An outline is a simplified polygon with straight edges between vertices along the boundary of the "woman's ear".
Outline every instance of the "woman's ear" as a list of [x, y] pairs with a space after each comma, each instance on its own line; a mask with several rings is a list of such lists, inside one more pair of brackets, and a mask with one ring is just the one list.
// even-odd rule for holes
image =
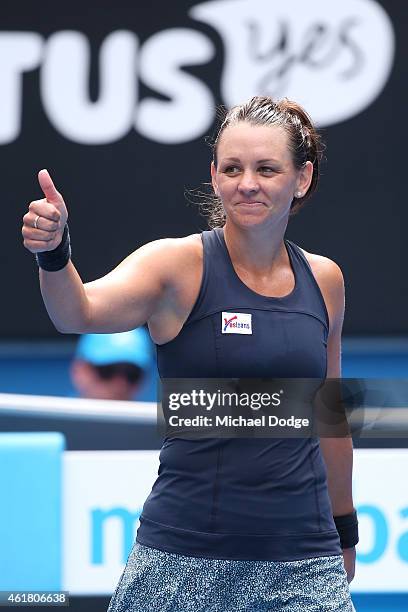
[[[300, 171], [299, 179], [298, 182], [296, 192], [301, 192], [302, 196], [306, 194], [310, 186], [312, 180], [313, 174], [313, 169], [314, 169], [312, 161], [307, 161], [304, 167]], [[299, 197], [301, 196], [296, 196]]]

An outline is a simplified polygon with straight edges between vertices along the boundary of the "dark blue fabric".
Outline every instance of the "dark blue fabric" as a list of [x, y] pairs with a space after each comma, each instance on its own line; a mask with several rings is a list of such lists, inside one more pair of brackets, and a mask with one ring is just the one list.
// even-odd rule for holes
[[[196, 304], [179, 335], [172, 341], [157, 347], [159, 375], [163, 378], [213, 377], [218, 378], [236, 377], [249, 378], [270, 377], [303, 378], [324, 377], [326, 373], [326, 348], [328, 329], [328, 316], [322, 296], [308, 264], [299, 248], [287, 239], [286, 246], [296, 281], [294, 291], [283, 298], [264, 297], [250, 290], [239, 278], [233, 268], [225, 243], [222, 229], [203, 232], [204, 254], [204, 268], [202, 284]], [[221, 333], [221, 315], [222, 311], [252, 313], [253, 334], [245, 336]]]
[[[160, 456], [159, 475], [144, 506], [137, 538], [141, 544], [186, 555], [229, 559], [290, 560], [339, 554], [341, 550], [328, 495], [325, 468], [317, 439], [224, 439], [188, 440], [172, 438], [165, 440]], [[157, 347], [159, 375], [163, 378], [325, 378], [327, 369], [326, 349], [329, 321], [323, 298], [306, 259], [300, 249], [290, 241], [285, 242], [295, 278], [295, 287], [290, 294], [282, 298], [264, 297], [250, 290], [235, 273], [225, 243], [222, 229], [203, 232], [204, 260], [203, 278], [198, 298], [187, 321], [176, 339]], [[252, 334], [222, 334], [222, 311], [252, 314]]]

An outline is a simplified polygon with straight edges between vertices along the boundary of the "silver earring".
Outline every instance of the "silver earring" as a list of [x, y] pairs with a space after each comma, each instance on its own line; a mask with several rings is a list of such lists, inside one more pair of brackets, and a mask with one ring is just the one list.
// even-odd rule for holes
[[297, 198], [298, 198], [302, 197], [302, 193], [299, 191], [297, 192], [295, 193], [297, 194], [295, 194]]

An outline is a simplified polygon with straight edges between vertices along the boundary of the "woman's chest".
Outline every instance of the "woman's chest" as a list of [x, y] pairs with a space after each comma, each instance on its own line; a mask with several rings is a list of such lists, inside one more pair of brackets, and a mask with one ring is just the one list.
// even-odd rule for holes
[[226, 378], [230, 377], [255, 378], [261, 377], [276, 378], [318, 378], [325, 377], [327, 364], [327, 329], [317, 317], [303, 312], [276, 310], [261, 310], [248, 308], [230, 307], [226, 305], [225, 310], [214, 312], [183, 327], [181, 331], [175, 339], [162, 346], [158, 346], [158, 363], [160, 375], [164, 377], [205, 377]]

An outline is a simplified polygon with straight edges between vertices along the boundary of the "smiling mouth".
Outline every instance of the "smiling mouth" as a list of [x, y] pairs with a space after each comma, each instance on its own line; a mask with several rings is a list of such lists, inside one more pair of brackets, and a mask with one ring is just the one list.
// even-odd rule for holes
[[264, 206], [266, 205], [262, 202], [257, 201], [253, 202], [248, 202], [242, 201], [237, 203], [238, 206], [253, 207], [260, 206]]

